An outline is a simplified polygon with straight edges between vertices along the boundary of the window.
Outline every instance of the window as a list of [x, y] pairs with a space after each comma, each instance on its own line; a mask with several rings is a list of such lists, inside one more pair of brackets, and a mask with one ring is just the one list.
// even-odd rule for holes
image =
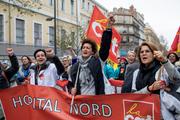
[[66, 39], [66, 30], [65, 29], [61, 29], [61, 37], [62, 41]]
[[4, 26], [3, 25], [4, 21], [3, 18], [4, 20], [3, 15], [0, 15], [0, 42], [3, 42], [4, 40]]
[[54, 5], [54, 0], [49, 0], [49, 5], [52, 6]]
[[34, 2], [41, 2], [38, 0], [31, 0]]
[[90, 3], [88, 1], [87, 11], [91, 10], [90, 9]]
[[50, 26], [52, 27], [49, 27], [49, 46], [54, 46], [54, 27]]
[[34, 45], [37, 46], [42, 46], [42, 25], [37, 23], [34, 23]]
[[24, 28], [25, 24], [24, 20], [18, 19], [16, 19], [16, 43], [20, 44], [24, 44], [25, 42], [25, 28], [24, 30], [25, 26]]
[[74, 15], [74, 0], [71, 0], [71, 15]]
[[121, 42], [124, 43], [128, 42], [128, 38], [129, 40], [128, 36], [123, 36], [123, 38]]
[[130, 24], [130, 17], [128, 16], [124, 16], [124, 23], [129, 24]]
[[65, 9], [64, 10], [65, 6], [65, 0], [61, 0], [61, 10], [64, 11]]
[[75, 32], [71, 32], [71, 41], [75, 41]]
[[82, 9], [85, 9], [85, 0], [82, 0]]
[[67, 43], [66, 39], [67, 41], [66, 30], [65, 29], [61, 29], [61, 47], [65, 47], [66, 45], [66, 41]]
[[133, 27], [131, 25], [129, 28], [129, 33], [133, 34], [134, 32]]

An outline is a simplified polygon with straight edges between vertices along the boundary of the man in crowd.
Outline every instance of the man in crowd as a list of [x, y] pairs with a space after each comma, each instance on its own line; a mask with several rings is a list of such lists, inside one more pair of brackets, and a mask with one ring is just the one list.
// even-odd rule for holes
[[[0, 70], [0, 89], [2, 89], [9, 88], [10, 86], [10, 81], [13, 76], [18, 72], [19, 66], [17, 58], [14, 53], [13, 49], [11, 48], [7, 48], [7, 52], [11, 63], [11, 66], [9, 68], [5, 69], [2, 68], [4, 67], [0, 62], [0, 67], [1, 65]], [[1, 108], [1, 103], [0, 105], [0, 120], [4, 120], [4, 116]]]

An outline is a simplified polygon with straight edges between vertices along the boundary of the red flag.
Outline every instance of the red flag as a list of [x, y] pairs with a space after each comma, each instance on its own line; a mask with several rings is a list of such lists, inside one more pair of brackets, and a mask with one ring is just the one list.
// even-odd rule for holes
[[[92, 40], [93, 40], [98, 44], [96, 45], [100, 46], [101, 40], [101, 39], [103, 32], [106, 28], [108, 21], [108, 20], [101, 12], [97, 7], [98, 6], [95, 6], [93, 12], [87, 32], [87, 37]], [[116, 55], [118, 50], [118, 46], [120, 42], [121, 38], [120, 34], [113, 28], [112, 29], [113, 34], [112, 36], [112, 40], [111, 47], [109, 53], [109, 60], [113, 62], [113, 63], [117, 63]]]
[[173, 51], [180, 52], [180, 26], [177, 32], [173, 42], [171, 46], [171, 51]]
[[123, 80], [119, 80], [109, 79], [110, 84], [113, 86], [118, 87], [122, 87], [124, 85], [124, 81]]
[[67, 86], [67, 85], [69, 81], [67, 80], [57, 80], [56, 83], [57, 85], [63, 88], [66, 86]]

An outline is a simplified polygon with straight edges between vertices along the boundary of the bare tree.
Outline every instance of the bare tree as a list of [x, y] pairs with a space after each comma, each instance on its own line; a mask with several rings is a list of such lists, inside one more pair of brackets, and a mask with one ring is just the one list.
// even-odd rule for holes
[[[10, 7], [12, 7], [8, 9], [11, 11], [13, 11], [13, 9], [17, 9], [17, 10], [21, 15], [25, 14], [34, 15], [35, 11], [34, 13], [34, 10], [41, 9], [42, 5], [42, 1], [40, 0], [9, 0], [9, 2], [1, 1], [0, 2], [0, 3], [4, 3], [0, 5], [5, 5]], [[4, 9], [4, 11], [9, 11], [6, 9]], [[10, 4], [11, 3], [13, 4]]]
[[[81, 28], [83, 27], [79, 27], [78, 29], [78, 33], [79, 33], [78, 35], [76, 30], [76, 32], [66, 33], [68, 32], [63, 32], [63, 35], [61, 35], [61, 39], [58, 35], [57, 38], [57, 46], [63, 50], [65, 50], [69, 47], [67, 46], [72, 46], [76, 53], [77, 54], [78, 54], [80, 47], [80, 45], [81, 41], [85, 39], [86, 38], [85, 31]], [[78, 38], [80, 39], [79, 41]], [[79, 35], [79, 37], [77, 36]]]

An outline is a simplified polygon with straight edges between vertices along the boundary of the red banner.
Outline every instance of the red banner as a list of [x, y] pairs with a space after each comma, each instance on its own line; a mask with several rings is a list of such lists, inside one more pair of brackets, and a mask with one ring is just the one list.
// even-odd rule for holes
[[[108, 21], [108, 20], [101, 12], [97, 7], [98, 6], [95, 6], [91, 18], [88, 30], [87, 31], [87, 37], [93, 40], [97, 43], [98, 46], [100, 46], [102, 34], [103, 32], [106, 28]], [[117, 55], [118, 47], [120, 43], [121, 37], [119, 33], [113, 28], [112, 29], [113, 34], [112, 36], [112, 40], [111, 47], [109, 53], [109, 60], [113, 63], [117, 63], [117, 58], [116, 60]]]
[[159, 97], [158, 95], [136, 94], [125, 94], [90, 96], [76, 96], [72, 109], [70, 109], [71, 100], [71, 96], [66, 94], [65, 92], [60, 91], [55, 88], [39, 86], [28, 85], [20, 86], [8, 89], [2, 90], [0, 92], [0, 98], [2, 105], [3, 110], [5, 113], [6, 120], [160, 120], [160, 110]]

